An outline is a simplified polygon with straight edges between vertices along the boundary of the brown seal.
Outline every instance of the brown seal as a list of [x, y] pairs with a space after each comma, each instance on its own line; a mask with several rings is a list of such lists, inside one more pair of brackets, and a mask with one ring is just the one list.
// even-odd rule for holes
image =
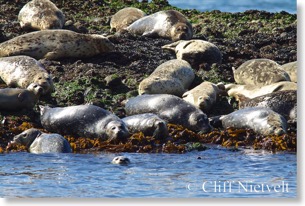
[[297, 82], [297, 61], [293, 62], [292, 62], [282, 65], [282, 69], [286, 71], [289, 75], [292, 82]]

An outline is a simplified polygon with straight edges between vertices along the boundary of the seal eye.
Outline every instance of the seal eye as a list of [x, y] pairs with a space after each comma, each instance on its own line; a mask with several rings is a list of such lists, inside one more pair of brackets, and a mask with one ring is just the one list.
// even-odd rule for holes
[[115, 130], [116, 128], [117, 127], [112, 127], [111, 130]]

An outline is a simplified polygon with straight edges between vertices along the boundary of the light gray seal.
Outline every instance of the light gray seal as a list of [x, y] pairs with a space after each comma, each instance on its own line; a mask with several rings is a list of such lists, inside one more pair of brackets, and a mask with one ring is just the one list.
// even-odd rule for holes
[[56, 30], [47, 30], [37, 31], [21, 35], [0, 44], [0, 57], [23, 55], [30, 56], [36, 59], [40, 59], [45, 58], [51, 60], [66, 58], [80, 58], [91, 57], [103, 53], [111, 52], [115, 50], [115, 48], [108, 38], [102, 35], [92, 34], [82, 34], [67, 30], [60, 29]]
[[139, 94], [171, 94], [175, 95], [180, 96], [189, 88], [195, 77], [195, 73], [188, 62], [184, 60], [173, 59], [165, 62], [158, 66], [150, 76], [144, 79], [140, 82], [138, 90]]
[[261, 96], [251, 99], [244, 97], [239, 97], [239, 107], [240, 109], [248, 107], [263, 107], [268, 108], [280, 114], [287, 120], [292, 123], [295, 123], [297, 120], [297, 91], [295, 90], [288, 90], [286, 91], [281, 91], [275, 92]]
[[238, 110], [227, 115], [221, 116], [220, 119], [224, 128], [232, 127], [238, 129], [251, 129], [258, 134], [265, 135], [281, 135], [287, 133], [287, 120], [281, 115], [277, 113], [270, 109], [261, 107], [252, 107], [250, 108], [246, 108]]
[[41, 116], [40, 120], [43, 127], [49, 131], [58, 133], [64, 135], [73, 135], [82, 137], [95, 138], [100, 138], [111, 141], [114, 140], [126, 140], [129, 136], [129, 132], [124, 122], [120, 118], [113, 114], [97, 106], [91, 105], [77, 105], [79, 106], [58, 107], [52, 108], [45, 106], [40, 106], [41, 110], [40, 109]]
[[169, 39], [173, 41], [184, 40], [188, 40], [192, 38], [193, 34], [192, 27], [191, 23], [187, 20], [185, 16], [179, 12], [174, 10], [168, 10], [166, 11], [160, 11], [156, 13], [143, 17], [139, 19], [126, 28], [127, 31], [133, 34], [146, 36], [151, 37], [159, 37]]
[[31, 29], [38, 30], [55, 29], [59, 29], [63, 28], [65, 21], [65, 17], [63, 13], [55, 4], [48, 0], [32, 0], [23, 6], [19, 13], [18, 18], [21, 28]]
[[282, 69], [286, 71], [289, 75], [292, 82], [297, 82], [297, 61], [293, 62], [292, 62], [282, 65]]
[[129, 116], [122, 119], [127, 126], [128, 129], [130, 133], [134, 133], [141, 132], [146, 136], [152, 136], [158, 139], [164, 139], [169, 136], [167, 125], [165, 121], [155, 114], [151, 113], [143, 113], [145, 114], [141, 114]]
[[234, 76], [235, 81], [237, 84], [252, 85], [263, 86], [282, 81], [291, 81], [291, 80], [287, 72], [282, 69], [280, 65], [273, 61], [268, 59], [252, 59], [254, 60], [249, 60], [245, 62], [236, 69], [234, 67], [232, 68]]
[[33, 109], [39, 98], [42, 93], [43, 89], [42, 87], [36, 84], [33, 83], [29, 85], [27, 89], [12, 88], [8, 88], [0, 89], [0, 110], [12, 111], [16, 111], [24, 109]]
[[194, 40], [182, 40], [166, 45], [163, 46], [162, 49], [166, 49], [175, 52], [176, 56], [177, 59], [181, 59], [185, 60], [190, 63], [190, 64], [194, 69], [198, 69], [200, 64], [206, 63], [211, 64], [215, 63], [219, 63], [219, 65], [222, 61], [222, 54], [218, 47], [215, 45], [209, 42], [202, 40], [196, 40], [192, 39]]
[[118, 156], [114, 158], [113, 159], [111, 163], [113, 164], [126, 165], [130, 164], [130, 162], [129, 158], [128, 158], [124, 156]]
[[42, 94], [48, 94], [54, 91], [54, 87], [52, 77], [46, 70], [44, 66], [38, 61], [31, 57], [27, 56], [15, 56], [11, 57], [6, 57], [0, 58], [0, 78], [10, 87], [14, 87], [27, 88], [30, 84], [35, 83], [43, 88]]
[[43, 153], [71, 153], [72, 151], [71, 147], [69, 143], [64, 137], [59, 134], [54, 133], [52, 134], [44, 133], [37, 129], [32, 128], [25, 131], [14, 137], [13, 141], [10, 142], [8, 146], [9, 147], [14, 144], [20, 144], [26, 146], [26, 147], [30, 153], [34, 153], [38, 154]]
[[168, 123], [177, 124], [182, 126], [195, 132], [204, 133], [209, 132], [212, 128], [209, 123], [208, 119], [205, 113], [204, 113], [193, 105], [176, 96], [172, 95], [164, 94], [156, 94], [152, 95], [142, 95], [132, 98], [128, 100], [125, 106], [125, 110], [127, 115], [131, 115], [147, 113], [152, 113], [157, 114], [160, 118], [164, 119]]
[[142, 10], [135, 8], [131, 7], [127, 7], [120, 10], [112, 16], [110, 23], [111, 31], [112, 32], [119, 32], [126, 29], [127, 27], [137, 20], [145, 16], [146, 15]]

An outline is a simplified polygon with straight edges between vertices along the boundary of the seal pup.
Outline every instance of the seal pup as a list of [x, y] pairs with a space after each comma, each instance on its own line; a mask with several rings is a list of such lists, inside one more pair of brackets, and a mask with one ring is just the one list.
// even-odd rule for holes
[[136, 97], [129, 99], [125, 105], [125, 110], [127, 115], [131, 115], [147, 113], [153, 113], [157, 115], [168, 123], [177, 124], [182, 126], [195, 132], [204, 133], [209, 132], [212, 128], [209, 123], [208, 119], [205, 113], [204, 113], [193, 105], [176, 96], [167, 94], [154, 94], [152, 95], [140, 95]]
[[40, 59], [45, 58], [51, 60], [55, 60], [63, 58], [84, 58], [94, 56], [103, 53], [111, 52], [115, 50], [115, 48], [108, 38], [102, 35], [92, 34], [82, 34], [67, 30], [59, 29], [57, 30], [47, 30], [37, 31], [21, 35], [0, 44], [0, 57], [13, 56], [20, 55], [24, 55], [32, 57], [36, 59]]
[[47, 72], [42, 64], [38, 61], [31, 57], [25, 56], [15, 56], [11, 57], [6, 57], [0, 58], [0, 77], [8, 86], [13, 87], [27, 88], [30, 84], [35, 83], [43, 88], [42, 95], [48, 94], [54, 91], [54, 87], [51, 75]]
[[252, 59], [254, 60], [249, 60], [245, 62], [236, 69], [234, 67], [232, 68], [234, 76], [235, 81], [237, 84], [254, 85], [261, 86], [266, 85], [270, 85], [270, 84], [282, 81], [291, 81], [291, 80], [287, 72], [282, 69], [280, 65], [273, 61], [268, 59]]
[[118, 156], [114, 158], [113, 159], [111, 162], [113, 164], [126, 165], [130, 164], [130, 162], [129, 158], [128, 158], [124, 156]]
[[192, 38], [193, 34], [192, 27], [191, 23], [187, 20], [185, 16], [179, 12], [174, 10], [168, 10], [166, 11], [160, 11], [156, 13], [143, 17], [134, 22], [126, 28], [127, 31], [133, 34], [146, 36], [149, 37], [159, 37], [169, 39], [173, 41], [183, 40], [187, 40]]
[[73, 135], [92, 138], [100, 138], [111, 141], [114, 140], [124, 140], [129, 137], [129, 132], [124, 122], [120, 118], [113, 114], [97, 106], [91, 105], [76, 105], [78, 106], [58, 107], [52, 108], [45, 106], [40, 106], [41, 122], [42, 126], [47, 130], [51, 132], [55, 132], [64, 135]]
[[221, 122], [224, 128], [232, 127], [238, 129], [251, 129], [258, 134], [265, 135], [281, 135], [287, 133], [287, 122], [285, 118], [281, 115], [268, 108], [256, 107], [252, 107], [250, 108], [246, 108], [238, 110], [227, 115], [224, 115], [220, 117]]
[[143, 113], [145, 114], [141, 114], [129, 116], [122, 119], [123, 121], [126, 125], [130, 133], [134, 133], [141, 132], [146, 136], [152, 136], [158, 139], [164, 139], [169, 136], [167, 125], [165, 121], [155, 114], [151, 113]]
[[293, 82], [297, 82], [297, 61], [293, 61], [295, 62], [292, 62], [282, 65], [282, 69], [287, 72], [290, 77], [291, 81]]
[[12, 88], [8, 88], [0, 89], [0, 110], [19, 111], [17, 110], [28, 109], [33, 109], [43, 91], [42, 87], [34, 83], [33, 83], [29, 85], [27, 89]]
[[173, 59], [175, 60], [169, 60], [158, 66], [150, 76], [142, 80], [139, 85], [138, 91], [140, 95], [145, 94], [171, 94], [175, 95], [180, 96], [187, 90], [195, 78], [195, 74], [189, 63], [184, 60]]
[[207, 112], [210, 110], [217, 100], [219, 95], [223, 92], [220, 91], [225, 89], [223, 84], [217, 85], [213, 83], [209, 82], [205, 81], [207, 82], [202, 82], [202, 83], [191, 90], [186, 92], [182, 95], [182, 98], [186, 101], [192, 104], [198, 108], [205, 112]]
[[59, 29], [63, 28], [65, 21], [65, 17], [63, 13], [55, 4], [48, 0], [32, 0], [23, 6], [18, 15], [18, 19], [20, 23], [21, 28], [38, 30], [55, 29]]
[[132, 7], [128, 7], [120, 10], [112, 16], [110, 23], [111, 30], [109, 31], [114, 32], [119, 32], [126, 29], [127, 27], [137, 20], [145, 16], [146, 15], [142, 10]]
[[207, 63], [209, 64], [218, 63], [220, 64], [222, 61], [222, 54], [216, 45], [213, 44], [209, 42], [202, 40], [181, 40], [176, 42], [162, 46], [162, 49], [173, 51], [176, 53], [176, 58], [185, 60], [191, 64], [192, 68], [198, 69], [200, 64]]
[[59, 134], [54, 133], [52, 134], [44, 133], [37, 129], [32, 128], [27, 130], [26, 130], [18, 135], [15, 136], [13, 140], [8, 145], [8, 149], [11, 145], [16, 144], [20, 144], [26, 146], [26, 147], [30, 153], [34, 153], [38, 154], [45, 153], [71, 153], [72, 151], [71, 147], [69, 143], [64, 137]]
[[280, 114], [287, 120], [292, 123], [296, 122], [297, 120], [297, 91], [295, 90], [287, 90], [285, 91], [279, 91], [260, 96], [252, 99], [247, 98], [243, 96], [239, 96], [239, 108], [242, 109], [248, 107], [263, 107], [268, 108]]
[[226, 84], [225, 87], [226, 92], [227, 90], [228, 95], [234, 97], [238, 100], [238, 97], [242, 95], [248, 98], [253, 98], [264, 95], [274, 92], [278, 91], [293, 90], [297, 90], [297, 83], [288, 81], [283, 81], [275, 83], [269, 85], [261, 86], [244, 85], [230, 84]]

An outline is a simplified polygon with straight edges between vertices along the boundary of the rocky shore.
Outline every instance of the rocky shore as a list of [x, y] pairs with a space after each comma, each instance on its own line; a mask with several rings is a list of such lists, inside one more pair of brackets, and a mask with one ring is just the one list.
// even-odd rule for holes
[[[216, 45], [222, 53], [222, 64], [201, 64], [196, 70], [196, 77], [191, 87], [192, 88], [205, 81], [230, 83], [234, 82], [232, 67], [236, 68], [249, 59], [264, 58], [271, 59], [282, 65], [297, 60], [297, 16], [286, 12], [274, 13], [252, 10], [241, 13], [232, 13], [217, 11], [200, 12], [196, 10], [183, 10], [173, 7], [165, 0], [153, 0], [149, 3], [145, 1], [141, 2], [134, 0], [98, 0], [78, 1], [52, 0], [63, 11], [66, 17], [66, 23], [64, 29], [72, 30], [81, 33], [113, 35], [110, 39], [119, 52], [83, 59], [62, 59], [58, 61], [41, 60], [41, 62], [52, 75], [55, 86], [55, 92], [50, 96], [41, 98], [38, 104], [54, 106], [66, 106], [92, 103], [110, 111], [122, 118], [126, 116], [123, 103], [126, 99], [137, 95], [137, 89], [140, 82], [151, 73], [158, 66], [168, 60], [175, 58], [175, 54], [161, 49], [163, 45], [171, 43], [171, 40], [150, 38], [125, 34], [117, 37], [110, 32], [110, 22], [111, 16], [124, 7], [130, 6], [139, 8], [148, 14], [163, 10], [172, 9], [178, 10], [186, 16], [193, 25], [194, 39], [200, 39], [208, 41]], [[264, 149], [275, 152], [280, 151], [296, 151], [296, 128], [290, 128], [287, 134], [279, 136], [260, 136], [249, 130], [238, 130], [234, 129], [222, 130], [216, 129], [208, 134], [200, 135], [176, 125], [169, 125], [170, 137], [164, 140], [156, 140], [151, 137], [146, 137], [141, 133], [132, 135], [127, 142], [121, 142], [117, 144], [105, 142], [99, 139], [93, 139], [65, 136], [75, 152], [91, 152], [98, 151], [121, 152], [170, 152], [181, 153], [196, 149], [203, 150], [211, 143], [234, 149], [241, 147], [250, 147], [256, 149]], [[12, 112], [0, 111], [0, 152], [7, 152], [6, 147], [7, 143], [12, 140], [13, 136], [31, 127], [42, 129], [39, 118], [39, 110], [38, 106], [32, 111]], [[12, 38], [28, 32], [21, 29], [17, 17], [20, 10], [27, 2], [27, 0], [18, 0], [12, 1], [0, 0], [1, 9], [0, 28], [0, 43]], [[234, 100], [228, 97], [224, 97], [221, 101], [215, 105], [207, 115], [211, 117], [216, 115], [227, 114], [237, 108]], [[11, 151], [23, 151], [22, 147], [11, 148]], [[0, 81], [0, 89], [7, 86]]]

